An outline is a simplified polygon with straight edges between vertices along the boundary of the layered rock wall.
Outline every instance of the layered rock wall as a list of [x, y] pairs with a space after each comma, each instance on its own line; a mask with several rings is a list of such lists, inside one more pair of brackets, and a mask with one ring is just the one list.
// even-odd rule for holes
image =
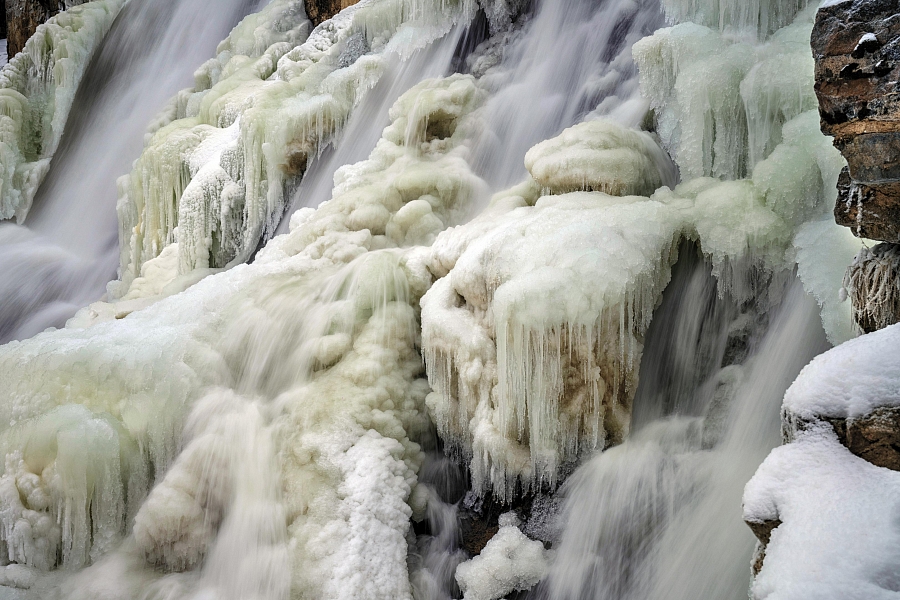
[[900, 264], [892, 258], [900, 255], [894, 244], [900, 243], [900, 96], [897, 89], [900, 71], [900, 6], [896, 0], [846, 0], [827, 3], [818, 11], [811, 39], [822, 132], [831, 136], [848, 163], [838, 180], [838, 196], [834, 212], [836, 223], [849, 227], [856, 236], [885, 242], [871, 249], [864, 247], [848, 271], [844, 286], [852, 302], [854, 319], [861, 332], [870, 332], [900, 321]]

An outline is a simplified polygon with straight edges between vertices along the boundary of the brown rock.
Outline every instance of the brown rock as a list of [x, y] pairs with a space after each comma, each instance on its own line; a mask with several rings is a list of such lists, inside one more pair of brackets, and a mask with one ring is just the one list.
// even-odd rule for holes
[[745, 521], [759, 541], [754, 557], [753, 556], [752, 571], [754, 576], [758, 574], [762, 568], [764, 561], [766, 548], [771, 538], [771, 534], [773, 530], [782, 524], [782, 521], [777, 519], [773, 520], [759, 522], [751, 521]]
[[877, 466], [900, 471], [900, 408], [890, 407], [881, 407], [864, 416], [853, 419], [827, 419], [834, 429], [840, 442], [849, 449], [851, 453]]
[[88, 0], [5, 0], [5, 6], [7, 37], [7, 51], [10, 58], [22, 50], [26, 42], [34, 33], [38, 26], [69, 6], [81, 4]]
[[816, 89], [823, 133], [834, 136], [834, 143], [847, 160], [849, 169], [842, 174], [838, 184], [839, 195], [835, 210], [836, 222], [851, 228], [855, 235], [890, 242], [900, 242], [900, 91], [898, 87], [900, 72], [900, 7], [897, 0], [849, 0], [824, 7], [818, 11], [811, 41], [815, 64]]
[[819, 101], [823, 133], [840, 137], [843, 131], [841, 125], [852, 121], [888, 122], [893, 124], [892, 131], [900, 131], [900, 98], [897, 94], [896, 83], [900, 74], [900, 14], [897, 0], [850, 0], [825, 7], [818, 11], [811, 39], [811, 44], [816, 63], [816, 91]]
[[357, 3], [360, 0], [305, 0], [307, 16], [313, 24], [315, 26], [332, 17], [342, 10]]
[[851, 228], [855, 236], [871, 239], [900, 243], [900, 181], [891, 180], [868, 183], [852, 180], [846, 167], [840, 175], [838, 182], [838, 197], [835, 205], [834, 214], [837, 224]]

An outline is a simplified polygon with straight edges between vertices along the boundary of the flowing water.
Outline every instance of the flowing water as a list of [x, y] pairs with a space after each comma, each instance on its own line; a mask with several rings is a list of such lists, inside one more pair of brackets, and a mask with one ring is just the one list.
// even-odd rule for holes
[[147, 125], [177, 91], [193, 83], [193, 71], [215, 53], [215, 48], [237, 22], [258, 4], [258, 0], [217, 0], [217, 9], [210, 11], [207, 0], [137, 0], [128, 3], [114, 23], [82, 80], [59, 148], [24, 226], [0, 223], [0, 342], [27, 338], [49, 327], [61, 327], [79, 308], [104, 296], [106, 283], [115, 278], [118, 259], [118, 227], [115, 209], [117, 199], [116, 178], [128, 172], [141, 150]]

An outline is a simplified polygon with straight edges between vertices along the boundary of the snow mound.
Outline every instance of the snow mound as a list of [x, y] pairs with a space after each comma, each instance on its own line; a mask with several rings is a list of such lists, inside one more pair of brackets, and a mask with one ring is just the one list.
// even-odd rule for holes
[[807, 421], [823, 417], [836, 418], [854, 418], [869, 414], [877, 407], [895, 407], [900, 405], [900, 367], [894, 357], [900, 349], [900, 323], [849, 341], [817, 357], [805, 367], [785, 395], [783, 409], [789, 418], [797, 418]]
[[815, 598], [830, 599], [896, 599], [900, 588], [897, 565], [900, 560], [900, 530], [887, 524], [900, 512], [900, 473], [875, 466], [852, 454], [840, 444], [829, 424], [819, 424], [799, 433], [793, 442], [773, 450], [747, 485], [744, 494], [744, 519], [753, 522], [780, 520], [765, 550], [764, 564], [749, 590], [753, 599], [786, 600]]

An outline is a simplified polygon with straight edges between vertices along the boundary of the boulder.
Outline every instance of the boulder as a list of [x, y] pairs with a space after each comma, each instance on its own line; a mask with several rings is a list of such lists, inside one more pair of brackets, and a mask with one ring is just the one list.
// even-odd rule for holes
[[306, 0], [306, 9], [307, 15], [311, 22], [315, 26], [332, 17], [342, 10], [357, 3], [360, 0]]

